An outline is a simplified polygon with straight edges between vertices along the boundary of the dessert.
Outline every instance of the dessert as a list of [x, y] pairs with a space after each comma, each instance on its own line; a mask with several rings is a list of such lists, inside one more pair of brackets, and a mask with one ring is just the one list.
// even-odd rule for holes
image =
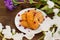
[[28, 10], [28, 11], [22, 14], [21, 17], [22, 21], [20, 23], [23, 27], [33, 29], [34, 30], [38, 28], [43, 21], [44, 17], [43, 17], [42, 13], [35, 10]]

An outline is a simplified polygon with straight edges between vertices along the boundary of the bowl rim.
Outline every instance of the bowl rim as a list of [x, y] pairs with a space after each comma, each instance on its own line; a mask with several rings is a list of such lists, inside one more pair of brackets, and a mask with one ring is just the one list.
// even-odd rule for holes
[[[40, 30], [40, 27], [37, 29], [36, 30], [32, 30], [28, 28], [27, 29], [24, 29], [24, 27], [21, 26], [19, 27], [19, 26], [17, 26], [18, 25], [16, 20], [20, 19], [18, 18], [18, 14], [21, 14], [22, 11], [24, 13], [25, 11], [31, 10], [31, 9], [36, 9], [36, 10], [39, 10], [40, 12], [42, 12], [43, 15], [44, 15], [44, 19], [46, 15], [45, 12], [42, 11], [43, 11], [35, 8], [27, 8], [22, 10], [18, 12], [15, 18], [15, 25], [18, 30], [24, 33], [29, 33], [30, 32], [30, 33], [37, 34], [37, 33], [40, 33], [42, 30]], [[28, 31], [25, 30], [28, 30]], [[28, 32], [28, 31], [30, 31]], [[18, 18], [18, 19], [17, 18]]]

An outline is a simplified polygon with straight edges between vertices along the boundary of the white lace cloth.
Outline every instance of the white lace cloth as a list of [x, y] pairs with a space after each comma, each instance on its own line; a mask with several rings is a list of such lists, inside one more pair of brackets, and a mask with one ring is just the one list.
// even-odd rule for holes
[[53, 34], [53, 38], [52, 36], [52, 32], [48, 30], [49, 31], [44, 34], [46, 35], [44, 39], [45, 40], [60, 40], [60, 18], [57, 14], [59, 11], [59, 9], [55, 8], [57, 9], [53, 9], [53, 11], [55, 14], [55, 16], [53, 18], [53, 24], [54, 24], [58, 27], [57, 31]]

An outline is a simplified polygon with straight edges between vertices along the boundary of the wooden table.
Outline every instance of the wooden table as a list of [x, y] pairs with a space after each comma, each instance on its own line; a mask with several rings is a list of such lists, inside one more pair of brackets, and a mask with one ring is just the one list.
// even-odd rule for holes
[[[20, 32], [16, 27], [14, 23], [15, 17], [17, 13], [21, 10], [19, 5], [16, 9], [15, 9], [12, 11], [10, 11], [7, 9], [6, 8], [4, 5], [4, 1], [2, 0], [0, 0], [0, 23], [4, 24], [3, 25], [3, 26], [10, 25], [12, 29], [13, 28], [16, 29], [16, 32]], [[38, 40], [38, 38], [43, 34], [40, 33], [38, 34], [36, 34], [34, 38], [31, 40]], [[28, 40], [28, 39], [24, 37], [23, 40]], [[1, 40], [2, 40], [1, 36], [0, 39]], [[8, 40], [8, 39], [7, 38], [7, 40]]]

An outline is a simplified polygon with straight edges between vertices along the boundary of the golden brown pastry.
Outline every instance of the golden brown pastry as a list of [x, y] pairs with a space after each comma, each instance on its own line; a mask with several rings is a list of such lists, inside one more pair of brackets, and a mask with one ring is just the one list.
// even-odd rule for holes
[[35, 19], [36, 17], [41, 24], [44, 18], [41, 12], [37, 12], [37, 15], [36, 13], [35, 17]]
[[22, 20], [26, 20], [26, 14], [27, 12], [23, 13], [21, 16]]
[[38, 28], [41, 23], [42, 23], [44, 18], [43, 17], [42, 13], [40, 12], [35, 11], [37, 10], [28, 10], [28, 11], [21, 15], [21, 17], [23, 21], [21, 21], [21, 25], [26, 28], [30, 28], [34, 30]]
[[23, 21], [19, 22], [22, 23], [20, 24], [26, 28], [30, 27], [29, 26], [27, 22], [28, 21]]

